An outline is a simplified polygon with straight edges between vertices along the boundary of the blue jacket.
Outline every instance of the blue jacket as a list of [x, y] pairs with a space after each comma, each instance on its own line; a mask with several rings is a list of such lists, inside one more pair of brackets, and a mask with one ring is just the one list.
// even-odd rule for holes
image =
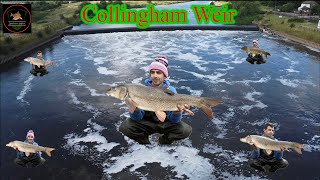
[[[181, 121], [182, 113], [176, 114], [174, 114], [171, 110], [170, 112], [166, 112], [167, 118], [170, 122], [175, 123], [180, 123]], [[139, 109], [135, 111], [132, 113], [128, 113], [130, 114], [130, 118], [135, 121], [139, 121], [142, 120], [145, 114], [145, 111], [141, 109]], [[165, 80], [162, 86], [162, 88], [163, 88], [171, 90], [174, 94], [177, 94], [177, 92], [175, 88], [171, 86], [170, 85], [169, 81]], [[145, 81], [145, 85], [147, 86], [151, 86], [152, 82], [150, 79], [146, 79]]]
[[[278, 160], [282, 159], [283, 157], [283, 152], [277, 151], [273, 151], [273, 157]], [[260, 150], [258, 147], [256, 152], [255, 149], [252, 153], [252, 158], [254, 159], [258, 159], [260, 156]]]
[[[26, 157], [25, 153], [20, 151], [20, 152], [17, 153], [17, 158], [19, 158]], [[39, 152], [37, 153], [34, 154], [39, 158], [41, 158], [41, 152]], [[38, 146], [40, 146], [35, 142], [33, 140], [33, 145]], [[23, 142], [28, 143], [28, 141], [26, 140]]]

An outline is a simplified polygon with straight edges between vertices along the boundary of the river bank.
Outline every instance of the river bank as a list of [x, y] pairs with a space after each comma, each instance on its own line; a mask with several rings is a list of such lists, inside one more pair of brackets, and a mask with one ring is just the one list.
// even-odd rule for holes
[[46, 38], [42, 41], [35, 42], [27, 47], [23, 48], [22, 49], [15, 52], [15, 53], [5, 57], [1, 59], [0, 64], [0, 65], [8, 63], [14, 62], [21, 59], [26, 57], [31, 53], [42, 49], [53, 42], [63, 37], [63, 32], [66, 30], [72, 29], [73, 26], [68, 26], [59, 30], [54, 34]]
[[278, 36], [282, 38], [288, 39], [294, 42], [304, 46], [308, 46], [317, 49], [320, 53], [320, 44], [311, 41], [305, 40], [307, 39], [300, 38], [296, 36], [291, 35], [284, 32], [278, 31], [269, 27], [267, 27], [264, 25], [257, 23], [256, 22], [257, 27], [258, 25], [261, 32], [275, 36]]

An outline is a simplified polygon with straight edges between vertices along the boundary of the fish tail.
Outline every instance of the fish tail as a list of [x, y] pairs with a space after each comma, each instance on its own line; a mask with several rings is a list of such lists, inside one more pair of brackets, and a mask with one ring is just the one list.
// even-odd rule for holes
[[200, 106], [199, 106], [202, 111], [204, 112], [207, 117], [211, 119], [213, 118], [213, 114], [214, 114], [210, 108], [223, 103], [223, 101], [214, 99], [212, 98], [201, 98], [200, 102]]
[[45, 152], [50, 158], [51, 156], [51, 151], [55, 150], [56, 149], [52, 148], [45, 147]]
[[272, 55], [271, 54], [267, 52], [266, 54], [266, 58], [269, 58], [267, 57]]
[[293, 143], [293, 147], [292, 148], [296, 153], [301, 154], [302, 154], [302, 153], [301, 149], [305, 146], [303, 145], [305, 144]]

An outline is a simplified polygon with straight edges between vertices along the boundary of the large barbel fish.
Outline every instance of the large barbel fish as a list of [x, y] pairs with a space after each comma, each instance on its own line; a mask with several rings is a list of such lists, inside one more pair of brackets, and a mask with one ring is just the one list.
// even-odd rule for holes
[[29, 58], [25, 58], [24, 61], [29, 62], [31, 64], [35, 65], [40, 68], [40, 66], [49, 65], [53, 65], [56, 63], [52, 61], [45, 61], [37, 58], [31, 57], [27, 57]]
[[248, 54], [252, 54], [253, 57], [258, 54], [263, 55], [265, 55], [267, 59], [268, 56], [271, 56], [271, 54], [261, 49], [254, 47], [245, 46], [240, 49], [242, 50]]
[[19, 151], [24, 152], [27, 157], [31, 154], [29, 153], [34, 153], [43, 151], [44, 152], [49, 156], [51, 156], [51, 151], [56, 150], [53, 148], [39, 146], [35, 146], [35, 145], [20, 141], [12, 141], [5, 145], [8, 147], [10, 147], [14, 149], [18, 149]]
[[254, 145], [259, 148], [262, 149], [269, 150], [282, 151], [286, 150], [287, 152], [289, 148], [293, 149], [296, 153], [301, 154], [302, 154], [302, 152], [301, 150], [304, 146], [304, 144], [300, 144], [295, 142], [283, 141], [279, 141], [271, 139], [267, 137], [256, 135], [250, 135], [243, 138], [240, 138], [240, 141], [246, 143], [251, 144], [249, 145]]
[[110, 88], [105, 94], [126, 102], [129, 107], [129, 111], [133, 112], [135, 108], [130, 110], [130, 106], [134, 105], [134, 106], [144, 110], [156, 112], [157, 117], [160, 119], [159, 116], [160, 112], [169, 111], [178, 111], [177, 105], [179, 104], [183, 106], [184, 104], [188, 104], [192, 106], [195, 106], [199, 108], [206, 114], [208, 118], [213, 119], [213, 113], [210, 108], [223, 103], [223, 101], [217, 100], [212, 98], [191, 96], [192, 95], [178, 94], [174, 94], [169, 90], [162, 88], [156, 88], [145, 86], [133, 84], [125, 84]]

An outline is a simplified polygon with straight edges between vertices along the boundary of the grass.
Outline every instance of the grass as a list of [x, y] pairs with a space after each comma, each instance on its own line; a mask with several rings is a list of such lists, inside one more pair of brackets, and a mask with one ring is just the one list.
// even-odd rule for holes
[[[277, 31], [283, 32], [290, 35], [294, 36], [313, 42], [320, 44], [320, 35], [319, 37], [320, 32], [317, 28], [317, 23], [306, 22], [298, 23], [297, 22], [293, 23], [288, 23], [288, 20], [291, 18], [283, 16], [281, 19], [278, 15], [270, 14], [268, 14], [264, 16], [264, 18], [260, 21], [260, 24], [264, 24]], [[289, 27], [293, 25], [290, 24], [294, 24], [294, 27]]]

